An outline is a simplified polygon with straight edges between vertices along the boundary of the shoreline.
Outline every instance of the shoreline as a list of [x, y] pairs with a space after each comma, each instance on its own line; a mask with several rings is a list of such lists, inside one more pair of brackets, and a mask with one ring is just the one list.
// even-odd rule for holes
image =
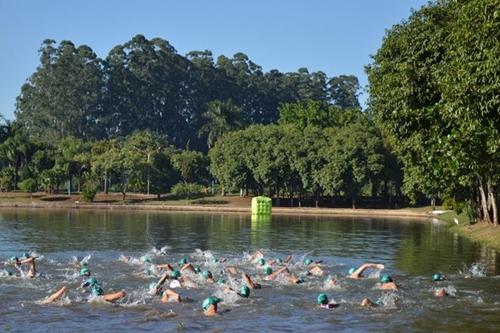
[[[251, 207], [246, 207], [225, 206], [203, 205], [158, 205], [136, 204], [112, 204], [90, 203], [71, 203], [11, 202], [0, 202], [0, 208], [52, 209], [93, 210], [130, 211], [155, 211], [178, 212], [200, 212], [223, 213], [238, 213], [251, 215]], [[338, 208], [316, 208], [312, 207], [302, 208], [295, 207], [291, 208], [285, 207], [272, 207], [272, 215], [309, 215], [332, 216], [392, 217], [405, 218], [431, 219], [436, 216], [428, 212], [413, 211], [405, 209], [360, 209]]]

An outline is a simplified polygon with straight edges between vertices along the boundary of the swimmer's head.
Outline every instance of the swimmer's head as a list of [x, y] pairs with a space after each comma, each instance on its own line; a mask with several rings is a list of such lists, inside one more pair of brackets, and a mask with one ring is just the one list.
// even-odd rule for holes
[[141, 257], [141, 261], [144, 263], [150, 263], [152, 262], [150, 257], [146, 255]]
[[250, 289], [247, 285], [243, 285], [240, 290], [239, 295], [243, 297], [248, 298], [250, 294]]
[[260, 258], [257, 263], [261, 266], [264, 266], [266, 262], [265, 261], [263, 258]]
[[81, 269], [80, 272], [80, 276], [90, 276], [91, 274], [90, 270], [86, 267], [85, 267]]
[[210, 279], [214, 277], [213, 276], [211, 272], [207, 270], [206, 270], [202, 272], [202, 276], [206, 279]]
[[349, 275], [351, 275], [357, 270], [354, 268], [350, 268], [348, 272]]
[[313, 261], [309, 258], [308, 258], [304, 260], [304, 264], [307, 265], [309, 265], [313, 263]]
[[393, 282], [393, 280], [391, 276], [386, 274], [385, 274], [380, 277], [380, 282], [382, 283], [386, 283]]
[[282, 264], [283, 262], [281, 258], [276, 258], [275, 262], [277, 263], [275, 264]]
[[145, 268], [143, 272], [144, 272], [145, 275], [151, 275], [152, 273], [152, 269], [150, 267], [146, 267], [148, 268]]
[[202, 306], [203, 310], [207, 310], [211, 305], [216, 305], [221, 302], [222, 302], [222, 299], [219, 298], [214, 296], [210, 296], [203, 301]]
[[28, 252], [24, 252], [23, 255], [24, 258], [30, 258], [31, 257], [29, 253]]
[[213, 262], [216, 263], [220, 262], [219, 261], [219, 259], [218, 258], [214, 256], [213, 258]]
[[180, 260], [179, 260], [178, 264], [180, 265], [184, 265], [188, 263], [187, 257], [186, 259], [185, 257], [183, 258]]
[[435, 273], [432, 278], [434, 282], [435, 281], [436, 282], [445, 280], [444, 276], [440, 273]]
[[222, 278], [220, 278], [217, 280], [217, 284], [222, 285], [224, 285], [226, 282], [227, 281]]
[[16, 257], [14, 256], [10, 258], [9, 257], [9, 262], [11, 263], [15, 263], [19, 261], [20, 260]]
[[263, 269], [265, 270], [263, 270], [265, 275], [269, 275], [273, 273], [272, 268], [268, 266]]
[[198, 266], [194, 268], [195, 272], [196, 273], [200, 273], [201, 271], [200, 266], [199, 268]]
[[174, 270], [173, 272], [172, 270], [171, 277], [174, 279], [178, 279], [181, 275], [180, 271], [176, 270]]
[[320, 293], [317, 297], [317, 303], [321, 305], [325, 305], [328, 304], [328, 298], [326, 294], [324, 293]]

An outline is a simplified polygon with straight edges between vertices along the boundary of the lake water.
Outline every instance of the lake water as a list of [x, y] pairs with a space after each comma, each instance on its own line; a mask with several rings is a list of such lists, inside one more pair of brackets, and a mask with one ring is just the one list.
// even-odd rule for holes
[[[148, 212], [17, 210], [0, 210], [0, 261], [6, 263], [0, 264], [0, 331], [60, 332], [129, 331], [137, 332], [176, 331], [233, 332], [299, 331], [324, 332], [338, 331], [347, 332], [488, 332], [498, 331], [500, 326], [500, 286], [498, 253], [450, 233], [445, 224], [422, 220], [296, 216], [274, 216], [270, 219], [252, 220], [250, 216], [182, 213]], [[224, 268], [230, 265], [247, 272], [264, 286], [261, 290], [252, 290], [249, 299], [223, 293], [223, 286], [203, 282], [197, 275], [192, 279], [199, 282], [198, 288], [176, 289], [189, 302], [161, 304], [159, 297], [147, 294], [149, 284], [158, 280], [159, 274], [144, 274], [144, 265], [125, 263], [118, 260], [121, 254], [138, 258], [148, 253], [154, 263], [176, 263], [184, 257], [203, 269], [209, 269], [216, 278], [222, 277], [236, 288], [242, 284], [238, 277], [229, 277]], [[291, 285], [278, 281], [264, 282], [262, 270], [248, 260], [248, 254], [260, 248], [268, 259], [293, 255], [289, 270], [306, 280], [302, 285]], [[75, 289], [81, 282], [75, 260], [91, 254], [89, 267], [106, 291], [126, 290], [128, 296], [116, 304], [89, 301], [88, 295]], [[346, 279], [347, 270], [365, 262], [382, 263], [401, 288], [398, 292], [379, 291], [374, 287], [378, 280], [376, 272], [362, 280]], [[33, 279], [5, 275], [12, 267], [6, 259], [29, 252], [38, 257], [37, 268], [44, 276]], [[202, 300], [211, 295], [222, 297], [225, 301], [219, 306], [220, 316], [213, 318], [204, 317], [201, 308]], [[51, 305], [41, 305], [39, 301], [65, 284], [72, 289], [63, 300]], [[323, 277], [305, 276], [304, 257], [322, 261]], [[316, 307], [316, 296], [322, 291], [341, 305], [329, 310]], [[376, 308], [362, 308], [359, 304], [365, 296], [380, 303]], [[452, 296], [444, 298], [434, 297], [434, 290], [444, 286]], [[448, 276], [448, 281], [433, 283], [431, 278], [436, 271]], [[340, 284], [332, 287], [324, 284], [327, 275], [335, 276]], [[168, 245], [167, 255], [161, 254], [159, 249]], [[212, 256], [222, 259], [216, 263]]]

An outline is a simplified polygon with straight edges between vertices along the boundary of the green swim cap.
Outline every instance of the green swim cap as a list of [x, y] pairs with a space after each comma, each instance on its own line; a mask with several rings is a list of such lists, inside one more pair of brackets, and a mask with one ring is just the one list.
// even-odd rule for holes
[[30, 258], [31, 257], [29, 253], [25, 252], [23, 254], [24, 259], [25, 258]]
[[441, 273], [435, 273], [432, 278], [434, 282], [435, 281], [443, 281], [444, 279]]
[[305, 259], [304, 262], [305, 265], [309, 265], [313, 263], [313, 261], [312, 260], [308, 258], [309, 259]]
[[282, 259], [280, 258], [276, 258], [275, 262], [278, 264], [282, 264]]
[[207, 270], [206, 270], [202, 272], [202, 276], [206, 279], [213, 278], [213, 276], [211, 272]]
[[99, 285], [99, 284], [96, 278], [94, 277], [92, 277], [86, 281], [87, 284], [91, 286], [98, 285]]
[[258, 261], [258, 263], [260, 266], [264, 266], [265, 264], [265, 260], [262, 258], [261, 257]]
[[93, 286], [92, 285], [91, 294], [94, 296], [102, 296], [104, 294], [103, 290], [100, 285], [97, 284]]
[[393, 282], [392, 277], [389, 275], [385, 274], [380, 277], [380, 282], [382, 283], [386, 283]]
[[206, 310], [212, 305], [215, 305], [222, 301], [223, 300], [219, 298], [214, 296], [210, 296], [203, 301], [202, 306], [203, 309]]
[[141, 259], [142, 262], [147, 263], [151, 263], [151, 258], [148, 256], [142, 256]]
[[226, 283], [226, 280], [222, 279], [224, 278], [220, 278], [217, 280], [217, 284], [222, 285]]
[[217, 263], [218, 261], [219, 263], [219, 259], [217, 257], [213, 257], [213, 262]]
[[323, 305], [328, 304], [328, 298], [326, 294], [322, 293], [320, 293], [317, 297], [317, 303]]
[[348, 272], [349, 275], [351, 275], [357, 270], [354, 268], [350, 268]]
[[13, 255], [10, 259], [9, 257], [9, 262], [12, 263], [19, 261], [18, 260], [18, 258], [14, 256]]
[[152, 269], [150, 267], [146, 267], [148, 268], [145, 268], [143, 272], [145, 273], [143, 274], [150, 275], [152, 274]]
[[271, 267], [268, 266], [263, 269], [265, 270], [263, 270], [265, 275], [269, 275], [273, 273], [273, 271]]
[[91, 272], [90, 271], [88, 268], [85, 267], [81, 269], [80, 272], [80, 276], [89, 276]]
[[201, 271], [200, 267], [196, 266], [198, 267], [195, 267], [194, 271], [195, 269], [195, 273], [200, 273]]
[[248, 298], [250, 294], [250, 289], [247, 285], [243, 285], [240, 290], [239, 295], [243, 297]]
[[183, 258], [180, 260], [179, 260], [178, 264], [180, 265], [184, 265], [188, 263], [187, 257], [186, 259], [185, 257]]
[[181, 275], [180, 271], [176, 270], [174, 270], [173, 272], [172, 270], [171, 276], [172, 278], [177, 279], [181, 276]]

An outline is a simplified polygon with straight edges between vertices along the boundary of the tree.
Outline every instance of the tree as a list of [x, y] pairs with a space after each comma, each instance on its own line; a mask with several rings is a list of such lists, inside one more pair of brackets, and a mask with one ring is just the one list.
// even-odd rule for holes
[[360, 88], [359, 82], [357, 77], [353, 75], [339, 75], [341, 76], [334, 77], [329, 80], [329, 96], [331, 100], [332, 104], [342, 109], [360, 109], [360, 105], [358, 99]]
[[208, 180], [208, 159], [201, 152], [186, 150], [176, 153], [172, 157], [172, 164], [175, 170], [179, 172], [181, 176], [183, 181], [187, 183], [206, 183]]
[[29, 130], [31, 134], [37, 136], [47, 142], [51, 142], [68, 136], [72, 136], [82, 139], [94, 139], [103, 136], [102, 117], [102, 111], [103, 75], [102, 62], [88, 46], [84, 45], [76, 47], [71, 41], [61, 41], [58, 46], [54, 40], [46, 39], [39, 50], [40, 58], [40, 64], [35, 72], [21, 88], [21, 93], [17, 99], [16, 116], [18, 121], [25, 125]]
[[[19, 171], [22, 166], [27, 164], [31, 155], [33, 154], [33, 146], [29, 139], [26, 129], [19, 122], [15, 121], [16, 122], [6, 122], [4, 129], [5, 129], [4, 136], [5, 140], [0, 143], [0, 160], [6, 162], [5, 164], [13, 171], [8, 173], [12, 175], [12, 187], [15, 189], [19, 180]], [[7, 173], [5, 173], [6, 178]]]
[[36, 192], [38, 188], [38, 186], [35, 179], [31, 178], [26, 178], [28, 179], [25, 179], [19, 183], [19, 186], [22, 191], [30, 193], [30, 198], [32, 199], [33, 195], [32, 197], [33, 192]]
[[220, 100], [213, 101], [208, 104], [208, 110], [202, 115], [206, 120], [205, 124], [200, 129], [199, 136], [207, 136], [207, 145], [209, 149], [213, 146], [216, 141], [226, 132], [243, 127], [243, 116], [240, 108], [234, 104], [232, 100], [230, 99], [225, 101], [218, 101]]

